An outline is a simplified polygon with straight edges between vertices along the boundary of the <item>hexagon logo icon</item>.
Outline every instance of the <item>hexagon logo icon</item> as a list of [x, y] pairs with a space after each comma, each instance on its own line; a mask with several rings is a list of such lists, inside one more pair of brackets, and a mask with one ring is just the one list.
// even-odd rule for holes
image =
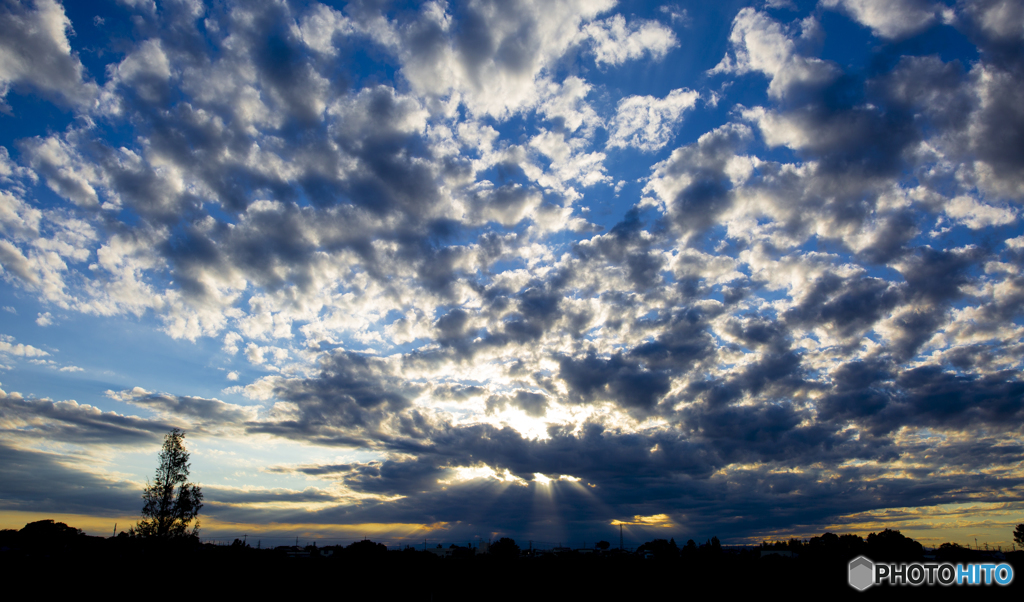
[[857, 590], [862, 591], [873, 585], [873, 579], [874, 565], [872, 561], [863, 556], [859, 556], [849, 563], [849, 572], [848, 581], [850, 585]]

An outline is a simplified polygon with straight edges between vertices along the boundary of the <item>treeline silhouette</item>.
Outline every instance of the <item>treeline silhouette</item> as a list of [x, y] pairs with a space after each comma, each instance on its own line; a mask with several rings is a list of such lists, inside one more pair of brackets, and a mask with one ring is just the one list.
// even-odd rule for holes
[[[665, 587], [674, 592], [697, 591], [767, 593], [773, 589], [864, 596], [847, 585], [847, 563], [860, 554], [877, 561], [936, 562], [992, 562], [996, 554], [947, 544], [932, 550], [890, 528], [867, 536], [826, 534], [806, 540], [776, 541], [742, 549], [723, 546], [716, 537], [699, 544], [692, 539], [680, 546], [672, 539], [653, 539], [631, 551], [615, 549], [603, 541], [586, 550], [563, 548], [552, 550], [524, 549], [510, 537], [492, 543], [486, 555], [473, 548], [452, 545], [441, 550], [409, 547], [390, 551], [384, 544], [367, 540], [336, 546], [285, 546], [258, 548], [237, 538], [232, 545], [201, 544], [197, 538], [95, 537], [60, 522], [46, 520], [30, 523], [20, 530], [0, 530], [0, 564], [7, 574], [31, 579], [36, 583], [90, 583], [102, 575], [115, 575], [118, 587], [152, 588], [154, 575], [170, 572], [172, 582], [212, 592], [258, 587], [261, 593], [339, 591], [380, 595], [383, 600], [404, 597], [426, 600], [454, 599], [475, 592], [487, 599], [537, 600], [586, 597], [602, 599], [652, 594]], [[869, 592], [873, 597], [927, 593], [928, 597], [964, 596], [962, 587], [875, 587]], [[1010, 587], [986, 587], [985, 596], [1020, 596], [1023, 577], [1017, 575]], [[1024, 566], [1024, 552], [1005, 552], [998, 557], [1015, 568]]]

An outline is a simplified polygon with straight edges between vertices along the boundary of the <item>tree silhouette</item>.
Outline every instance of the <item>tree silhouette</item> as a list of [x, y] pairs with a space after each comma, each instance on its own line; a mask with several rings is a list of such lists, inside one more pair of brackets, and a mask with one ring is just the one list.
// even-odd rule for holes
[[50, 519], [45, 519], [26, 524], [21, 530], [6, 529], [0, 532], [0, 548], [18, 549], [35, 554], [47, 554], [58, 553], [72, 549], [82, 544], [83, 540], [89, 539], [81, 530]]
[[1024, 548], [1024, 524], [1018, 524], [1015, 529], [1013, 533], [1013, 537], [1016, 544]]
[[185, 433], [175, 428], [165, 437], [154, 482], [147, 485], [143, 495], [144, 504], [142, 512], [143, 519], [129, 530], [130, 535], [165, 539], [178, 538], [197, 538], [199, 530], [198, 513], [202, 506], [203, 495], [199, 486], [188, 482], [189, 470], [189, 455], [183, 444]]
[[490, 545], [489, 551], [492, 556], [503, 558], [514, 558], [519, 557], [520, 549], [513, 539], [505, 537]]
[[33, 522], [27, 524], [18, 532], [25, 537], [35, 540], [55, 541], [58, 540], [70, 540], [84, 535], [84, 532], [80, 529], [69, 526], [62, 522], [56, 522], [51, 519], [46, 519]]
[[659, 559], [670, 558], [676, 558], [679, 554], [679, 550], [673, 538], [671, 542], [661, 539], [657, 539], [645, 543], [638, 548], [636, 553], [642, 556], [650, 552], [654, 557]]
[[384, 556], [388, 553], [387, 546], [381, 543], [376, 543], [367, 539], [352, 543], [345, 548], [345, 553], [350, 557], [368, 558], [375, 557], [379, 558]]
[[870, 533], [867, 538], [867, 549], [872, 559], [889, 560], [902, 560], [907, 561], [919, 559], [923, 554], [923, 546], [918, 542], [901, 534], [899, 530], [893, 530], [888, 528], [879, 533]]
[[934, 551], [936, 559], [942, 562], [961, 563], [966, 563], [976, 559], [978, 553], [956, 543], [947, 542], [942, 544]]

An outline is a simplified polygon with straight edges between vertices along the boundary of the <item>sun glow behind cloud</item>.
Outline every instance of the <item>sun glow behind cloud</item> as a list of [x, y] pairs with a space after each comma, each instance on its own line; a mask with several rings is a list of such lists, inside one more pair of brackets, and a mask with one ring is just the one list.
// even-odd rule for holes
[[447, 485], [479, 479], [490, 479], [508, 485], [512, 484], [524, 487], [528, 485], [528, 481], [511, 473], [507, 468], [500, 473], [491, 467], [486, 465], [477, 465], [479, 466], [461, 467], [455, 467], [451, 469], [453, 474], [450, 479], [438, 479], [438, 483]]

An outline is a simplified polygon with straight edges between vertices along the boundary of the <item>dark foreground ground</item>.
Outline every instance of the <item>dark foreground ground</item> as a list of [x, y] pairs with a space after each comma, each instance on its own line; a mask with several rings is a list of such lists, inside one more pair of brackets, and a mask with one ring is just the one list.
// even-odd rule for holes
[[15, 583], [30, 584], [29, 594], [70, 595], [108, 592], [118, 598], [199, 600], [214, 596], [268, 599], [472, 600], [651, 600], [741, 596], [753, 600], [774, 600], [778, 595], [829, 601], [839, 599], [1024, 599], [1024, 552], [1009, 553], [999, 560], [960, 550], [961, 559], [922, 557], [918, 562], [1005, 562], [1013, 567], [1015, 578], [1010, 586], [873, 586], [862, 592], [848, 586], [848, 559], [841, 554], [805, 552], [790, 558], [778, 556], [761, 557], [760, 551], [704, 550], [651, 559], [624, 552], [582, 555], [574, 552], [540, 557], [501, 557], [492, 554], [443, 558], [422, 550], [388, 551], [379, 545], [364, 541], [346, 548], [320, 549], [308, 557], [290, 557], [286, 551], [192, 543], [170, 545], [134, 540], [83, 536], [66, 544], [28, 545], [0, 549], [0, 568], [9, 588]]

